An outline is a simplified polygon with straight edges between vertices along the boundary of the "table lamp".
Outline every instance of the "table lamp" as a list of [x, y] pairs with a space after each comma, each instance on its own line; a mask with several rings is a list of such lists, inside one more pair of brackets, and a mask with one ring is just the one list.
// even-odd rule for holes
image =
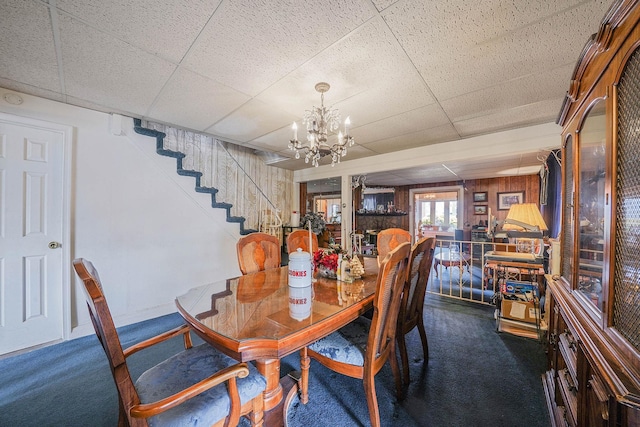
[[[511, 206], [505, 220], [497, 228], [493, 236], [500, 238], [512, 238], [521, 239], [525, 238], [534, 239], [542, 239], [544, 234], [548, 229], [538, 207], [535, 203], [524, 203], [520, 204], [515, 204]], [[539, 243], [536, 253], [538, 256], [542, 256], [543, 245]]]

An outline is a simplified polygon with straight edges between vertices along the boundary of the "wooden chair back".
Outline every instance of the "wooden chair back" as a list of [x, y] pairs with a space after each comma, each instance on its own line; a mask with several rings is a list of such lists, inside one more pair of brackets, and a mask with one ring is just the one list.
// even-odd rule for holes
[[310, 249], [309, 244], [309, 234], [308, 230], [297, 230], [290, 233], [287, 237], [287, 249], [289, 253], [294, 252], [299, 248], [302, 248], [303, 251], [311, 253], [312, 258], [314, 252], [318, 251], [318, 239], [317, 234], [311, 233], [312, 239], [312, 244]]
[[409, 259], [409, 264], [398, 316], [397, 340], [403, 368], [403, 376], [405, 384], [409, 383], [408, 357], [404, 336], [417, 325], [422, 342], [425, 364], [428, 359], [428, 344], [423, 321], [423, 307], [427, 285], [432, 267], [436, 237], [422, 238], [412, 247]]
[[377, 238], [377, 246], [378, 258], [379, 264], [384, 259], [387, 254], [403, 243], [411, 243], [411, 234], [406, 230], [398, 228], [388, 228], [390, 229], [385, 229], [379, 232]]
[[436, 238], [431, 237], [422, 239], [412, 246], [410, 258], [408, 273], [400, 308], [399, 321], [403, 323], [413, 323], [417, 321], [417, 316], [420, 315], [420, 321], [422, 321], [421, 316], [427, 285], [432, 267]]
[[[104, 295], [98, 273], [91, 262], [81, 258], [73, 261], [73, 266], [78, 276], [83, 281], [86, 300], [92, 322], [97, 336], [106, 354], [119, 395], [119, 405], [122, 413], [128, 414], [131, 407], [140, 403], [140, 399], [136, 390], [126, 363], [125, 357], [117, 331]], [[130, 426], [148, 426], [147, 421], [143, 418], [129, 418]]]
[[[368, 363], [371, 368], [381, 366], [390, 357], [395, 357], [395, 346], [394, 342], [397, 328], [397, 322], [403, 290], [407, 275], [408, 261], [411, 249], [410, 243], [406, 242], [399, 245], [385, 256], [381, 262], [377, 280], [376, 291], [373, 304], [373, 314], [367, 344], [367, 349], [365, 357], [365, 368]], [[374, 373], [380, 369], [372, 369]]]
[[[361, 347], [357, 344], [366, 333], [366, 348], [362, 360], [355, 364], [341, 356], [335, 359], [331, 357], [332, 351], [324, 354], [314, 351], [313, 346], [301, 349], [301, 376], [300, 399], [302, 403], [308, 402], [308, 373], [310, 364], [309, 359], [313, 358], [328, 368], [338, 373], [363, 380], [370, 420], [372, 427], [380, 427], [380, 418], [374, 378], [389, 359], [392, 371], [395, 379], [398, 397], [402, 398], [402, 386], [395, 351], [395, 336], [397, 329], [397, 318], [403, 290], [407, 274], [408, 259], [411, 251], [410, 243], [402, 243], [386, 255], [379, 267], [373, 304], [373, 314], [370, 322], [366, 322], [369, 331], [363, 330], [362, 336], [343, 336], [344, 340], [352, 342], [351, 346]], [[337, 339], [338, 345], [334, 354], [345, 356], [350, 351], [341, 351], [343, 341]], [[354, 328], [358, 330], [363, 324]], [[327, 339], [332, 342], [331, 336]]]
[[281, 263], [281, 251], [279, 239], [275, 236], [260, 232], [256, 232], [247, 235], [239, 239], [236, 246], [239, 267], [243, 275], [268, 269], [280, 267]]

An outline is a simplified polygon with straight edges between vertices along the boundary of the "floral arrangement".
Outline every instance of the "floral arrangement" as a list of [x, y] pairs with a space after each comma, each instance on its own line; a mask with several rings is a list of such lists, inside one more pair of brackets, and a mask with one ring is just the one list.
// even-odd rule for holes
[[314, 253], [314, 265], [317, 267], [323, 267], [330, 270], [337, 270], [338, 266], [339, 256], [338, 254], [332, 251], [327, 251], [319, 250]]
[[337, 273], [338, 265], [340, 261], [340, 257], [339, 253], [333, 250], [319, 250], [313, 253], [313, 257], [314, 269], [320, 277], [335, 278], [337, 277]]
[[310, 221], [311, 223], [311, 230], [314, 234], [318, 235], [322, 233], [326, 228], [326, 224], [322, 215], [323, 214], [312, 212], [308, 212], [300, 219], [300, 223], [303, 228], [307, 229]]

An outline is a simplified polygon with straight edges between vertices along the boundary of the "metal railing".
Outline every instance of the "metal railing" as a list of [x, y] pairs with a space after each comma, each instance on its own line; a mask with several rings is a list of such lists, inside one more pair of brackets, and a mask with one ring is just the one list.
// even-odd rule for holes
[[488, 242], [453, 240], [445, 240], [437, 239], [432, 268], [430, 274], [426, 292], [456, 299], [465, 300], [482, 304], [490, 305], [496, 291], [494, 280], [484, 266], [485, 253], [494, 249], [494, 243]]

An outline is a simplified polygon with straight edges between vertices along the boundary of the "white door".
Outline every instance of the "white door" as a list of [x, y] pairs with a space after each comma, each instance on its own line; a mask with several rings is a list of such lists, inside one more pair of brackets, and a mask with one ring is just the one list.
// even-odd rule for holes
[[63, 205], [64, 133], [35, 125], [10, 120], [10, 116], [0, 116], [0, 355], [53, 341], [63, 339], [63, 251], [59, 245], [63, 238]]

